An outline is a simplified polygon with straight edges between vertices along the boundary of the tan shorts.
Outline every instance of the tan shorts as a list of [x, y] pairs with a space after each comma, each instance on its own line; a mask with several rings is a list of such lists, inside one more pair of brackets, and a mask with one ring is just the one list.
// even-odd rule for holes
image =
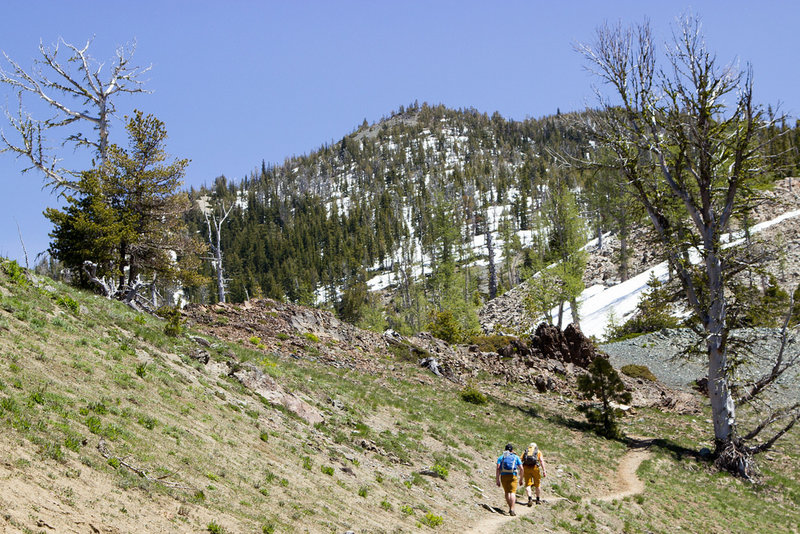
[[541, 474], [539, 466], [529, 467], [524, 468], [524, 486], [527, 487], [534, 485], [533, 486], [539, 489], [541, 480]]
[[517, 488], [518, 484], [518, 477], [514, 475], [508, 474], [502, 474], [501, 477], [501, 484], [506, 494], [507, 493], [516, 493]]

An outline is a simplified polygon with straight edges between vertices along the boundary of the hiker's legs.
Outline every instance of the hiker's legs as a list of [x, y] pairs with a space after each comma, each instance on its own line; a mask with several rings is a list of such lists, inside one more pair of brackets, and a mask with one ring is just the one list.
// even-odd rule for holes
[[513, 512], [516, 499], [516, 492], [518, 483], [518, 479], [516, 476], [508, 475], [501, 475], [501, 481], [505, 494], [505, 498], [507, 503], [509, 507], [509, 512]]
[[540, 499], [540, 495], [541, 475], [540, 470], [538, 466], [536, 466], [533, 471], [533, 485], [535, 490], [536, 500], [539, 501]]
[[515, 503], [516, 497], [516, 493], [506, 493], [506, 501], [508, 505], [510, 511], [513, 511]]
[[524, 479], [524, 484], [528, 501], [532, 499], [531, 487], [533, 484], [533, 474], [528, 474], [530, 473], [526, 469]]

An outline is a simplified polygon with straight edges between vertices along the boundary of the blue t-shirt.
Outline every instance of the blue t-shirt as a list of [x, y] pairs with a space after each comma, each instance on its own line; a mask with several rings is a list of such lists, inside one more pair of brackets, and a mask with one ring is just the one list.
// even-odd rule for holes
[[505, 453], [499, 457], [497, 461], [497, 465], [500, 466], [500, 474], [511, 474], [516, 475], [518, 467], [522, 466], [522, 462], [519, 456], [518, 456], [512, 452], [508, 453], [512, 457], [513, 465], [513, 471], [503, 470], [503, 460], [506, 455]]

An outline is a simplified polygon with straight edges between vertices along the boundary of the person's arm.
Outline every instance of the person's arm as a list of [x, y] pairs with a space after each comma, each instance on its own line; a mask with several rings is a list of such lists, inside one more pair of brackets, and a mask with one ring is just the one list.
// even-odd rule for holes
[[518, 473], [519, 479], [520, 481], [524, 480], [524, 466], [520, 458], [519, 463], [519, 475]]
[[501, 486], [500, 475], [500, 465], [498, 461], [496, 468], [496, 484], [498, 487]]
[[541, 473], [543, 478], [546, 477], [546, 470], [545, 465], [543, 459], [543, 457], [540, 452], [539, 455], [539, 461], [541, 468]]

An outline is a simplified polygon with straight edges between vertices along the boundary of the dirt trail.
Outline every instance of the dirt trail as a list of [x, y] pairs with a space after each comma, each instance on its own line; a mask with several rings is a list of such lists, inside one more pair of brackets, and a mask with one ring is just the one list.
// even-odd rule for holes
[[644, 482], [637, 477], [636, 472], [641, 463], [652, 455], [645, 449], [635, 449], [628, 452], [622, 459], [618, 467], [612, 491], [595, 497], [594, 498], [601, 501], [609, 501], [618, 500], [640, 493], [644, 490]]
[[[652, 456], [647, 449], [637, 448], [631, 450], [624, 455], [617, 469], [612, 486], [610, 491], [591, 498], [603, 501], [619, 500], [626, 497], [640, 493], [644, 490], [644, 482], [637, 477], [636, 472], [642, 462]], [[484, 508], [494, 508], [495, 513], [486, 511], [487, 516], [469, 529], [464, 532], [468, 534], [485, 534], [496, 532], [504, 524], [516, 518], [506, 515], [506, 507], [502, 495], [498, 492], [498, 502], [502, 501], [503, 507], [494, 507], [484, 504]], [[536, 510], [538, 506], [528, 507], [520, 504], [520, 500], [524, 503], [528, 500], [525, 497], [518, 499], [515, 509], [517, 517], [523, 517]], [[548, 504], [563, 499], [558, 497], [545, 499]]]

